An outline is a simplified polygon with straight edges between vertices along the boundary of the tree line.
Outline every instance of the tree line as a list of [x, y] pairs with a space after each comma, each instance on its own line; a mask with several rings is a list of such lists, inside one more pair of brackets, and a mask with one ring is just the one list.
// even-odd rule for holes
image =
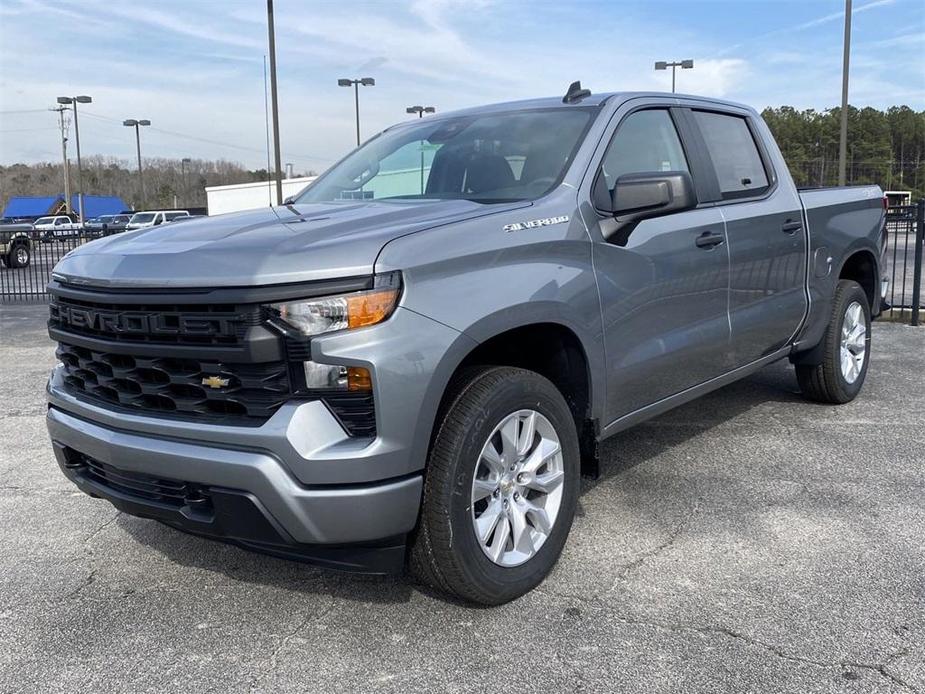
[[[267, 169], [248, 170], [239, 163], [224, 160], [193, 159], [185, 164], [178, 159], [160, 158], [145, 158], [143, 176], [147, 204], [143, 207], [137, 166], [129, 161], [101, 155], [82, 157], [82, 181], [85, 195], [119, 196], [131, 209], [198, 208], [206, 207], [205, 187], [268, 180]], [[63, 162], [0, 166], [0, 209], [4, 208], [9, 198], [15, 196], [51, 196], [62, 195], [64, 190]], [[70, 160], [69, 173], [72, 195], [77, 193], [77, 174], [76, 161]]]
[[[848, 184], [878, 184], [885, 190], [906, 190], [912, 192], [913, 199], [925, 197], [925, 111], [917, 112], [907, 106], [895, 106], [883, 111], [868, 107], [859, 109], [849, 105], [846, 178]], [[841, 108], [818, 111], [812, 109], [798, 110], [788, 106], [764, 109], [762, 115], [775, 137], [798, 186], [824, 186], [837, 185]]]

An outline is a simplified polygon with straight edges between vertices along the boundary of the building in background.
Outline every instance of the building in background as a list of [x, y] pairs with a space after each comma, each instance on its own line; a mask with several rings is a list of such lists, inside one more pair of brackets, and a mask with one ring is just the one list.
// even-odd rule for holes
[[[235, 184], [220, 186], [210, 186], [205, 188], [207, 198], [208, 214], [215, 215], [270, 206], [275, 200], [275, 194], [274, 181], [262, 181], [258, 182]], [[317, 177], [310, 177], [290, 178], [282, 180], [282, 189], [284, 199], [298, 193]]]

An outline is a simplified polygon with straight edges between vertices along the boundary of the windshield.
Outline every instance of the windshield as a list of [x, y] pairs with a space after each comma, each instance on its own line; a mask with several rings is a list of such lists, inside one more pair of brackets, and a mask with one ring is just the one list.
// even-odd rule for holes
[[38, 225], [43, 224], [53, 224], [55, 219], [54, 217], [43, 217], [36, 220], [34, 224]]
[[565, 109], [552, 109], [428, 119], [383, 133], [352, 153], [322, 176], [296, 199], [296, 203], [321, 202], [340, 200], [425, 199], [467, 199], [480, 202], [514, 201], [539, 198], [558, 184], [571, 160], [592, 117], [592, 110], [587, 108]]
[[140, 213], [132, 216], [130, 223], [134, 224], [139, 223], [147, 223], [153, 221], [156, 213]]

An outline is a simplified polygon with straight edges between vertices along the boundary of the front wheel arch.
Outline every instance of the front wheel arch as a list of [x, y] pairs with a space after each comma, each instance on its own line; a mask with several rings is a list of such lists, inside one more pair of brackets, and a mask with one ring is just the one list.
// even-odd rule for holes
[[574, 330], [565, 324], [554, 322], [537, 322], [517, 325], [498, 332], [476, 344], [471, 344], [467, 352], [458, 360], [441, 386], [439, 405], [433, 411], [434, 419], [430, 434], [428, 450], [433, 441], [443, 414], [448, 407], [458, 375], [474, 368], [486, 366], [501, 366], [524, 369], [540, 375], [553, 383], [565, 399], [572, 413], [581, 446], [582, 473], [593, 477], [598, 474], [598, 455], [596, 443], [599, 431], [594, 398], [602, 393], [602, 388], [596, 387], [592, 375], [595, 371], [587, 350]]

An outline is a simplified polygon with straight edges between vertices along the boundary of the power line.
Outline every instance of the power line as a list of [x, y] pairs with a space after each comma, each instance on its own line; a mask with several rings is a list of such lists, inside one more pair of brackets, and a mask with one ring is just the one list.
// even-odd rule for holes
[[[221, 141], [155, 127], [151, 125], [150, 130], [159, 133], [190, 140], [239, 150], [264, 154], [263, 149]], [[318, 157], [307, 155], [289, 155], [289, 158], [303, 161], [330, 162], [329, 158]], [[89, 113], [85, 110], [81, 113], [97, 119], [122, 125], [120, 120], [97, 114]]]
[[14, 129], [6, 129], [0, 130], [0, 133], [6, 133], [29, 132], [49, 130], [59, 130], [58, 126], [47, 126], [45, 127], [28, 128]]

